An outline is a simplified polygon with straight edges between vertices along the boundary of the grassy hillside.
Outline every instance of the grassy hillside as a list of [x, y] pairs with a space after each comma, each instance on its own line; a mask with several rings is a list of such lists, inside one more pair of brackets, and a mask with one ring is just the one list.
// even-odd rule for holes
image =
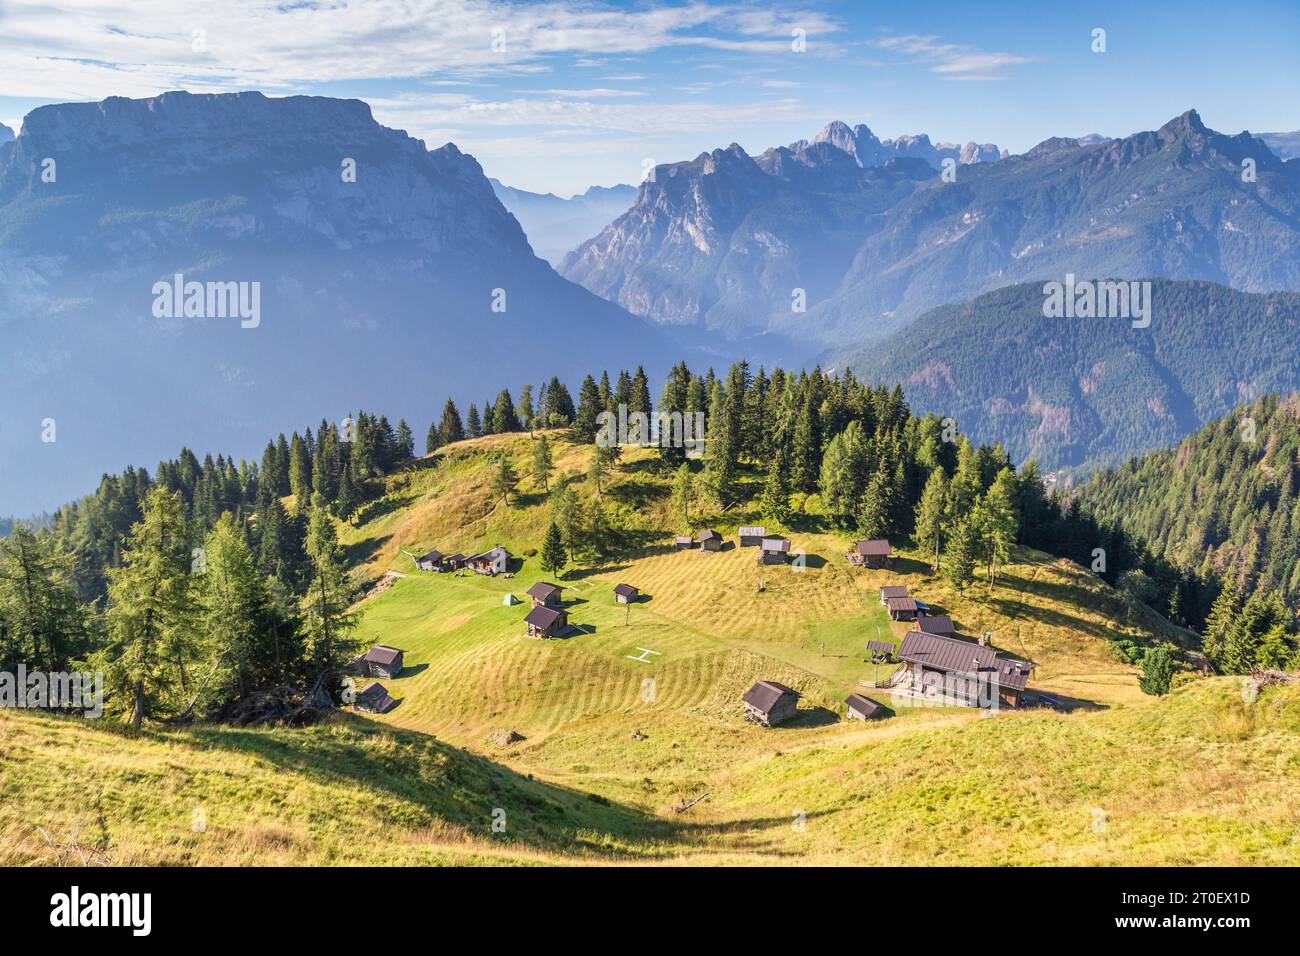
[[[363, 638], [404, 648], [406, 671], [385, 684], [400, 705], [380, 718], [344, 714], [324, 726], [300, 730], [200, 728], [132, 733], [104, 724], [0, 712], [0, 863], [50, 860], [40, 826], [60, 842], [75, 832], [119, 863], [527, 863], [531, 862], [822, 863], [1212, 863], [1300, 861], [1293, 835], [1300, 806], [1300, 688], [1274, 688], [1248, 700], [1234, 679], [1198, 681], [1161, 700], [1144, 696], [1109, 644], [1116, 636], [1179, 641], [1176, 629], [1070, 563], [1022, 550], [991, 592], [980, 584], [958, 595], [907, 552], [890, 572], [848, 568], [845, 542], [805, 515], [787, 530], [807, 566], [756, 569], [753, 550], [735, 548], [734, 528], [757, 517], [743, 509], [700, 519], [730, 534], [733, 547], [718, 554], [671, 550], [667, 484], [643, 453], [628, 454], [604, 492], [628, 545], [621, 554], [560, 579], [575, 633], [541, 642], [524, 636], [524, 607], [501, 603], [542, 577], [535, 554], [549, 517], [544, 497], [526, 478], [512, 507], [490, 500], [490, 454], [509, 453], [524, 473], [531, 442], [526, 434], [459, 443], [391, 478], [388, 497], [372, 504], [342, 536], [367, 579], [391, 569], [404, 576], [359, 606]], [[954, 618], [963, 635], [992, 631], [994, 646], [1037, 662], [1033, 683], [1077, 704], [1069, 713], [1004, 711], [989, 719], [966, 709], [899, 707], [894, 717], [868, 725], [841, 720], [844, 696], [876, 676], [863, 656], [867, 639], [899, 639], [907, 627], [887, 621], [876, 594], [883, 583], [901, 583]], [[476, 549], [503, 543], [524, 560], [510, 579], [418, 573], [406, 553]], [[756, 678], [780, 679], [803, 693], [798, 720], [772, 731], [745, 723], [738, 698]], [[591, 451], [554, 435], [559, 470], [580, 475]], [[612, 587], [621, 580], [638, 586], [647, 599], [629, 608], [615, 604]], [[488, 737], [511, 729], [525, 738], [502, 748]], [[206, 833], [190, 829], [195, 806], [206, 812]], [[490, 829], [497, 808], [505, 812], [506, 833]]]

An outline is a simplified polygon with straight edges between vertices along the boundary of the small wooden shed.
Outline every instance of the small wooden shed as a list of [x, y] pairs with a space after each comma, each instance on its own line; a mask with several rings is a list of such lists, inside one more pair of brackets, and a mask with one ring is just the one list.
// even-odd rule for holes
[[852, 565], [878, 568], [887, 566], [892, 555], [892, 549], [887, 539], [855, 540], [853, 550], [849, 552], [848, 559]]
[[917, 619], [917, 629], [924, 633], [945, 636], [952, 636], [955, 632], [955, 625], [950, 617], [942, 615], [929, 616], [923, 615]]
[[722, 550], [723, 539], [720, 533], [714, 530], [707, 529], [700, 532], [698, 536], [698, 543], [702, 551], [717, 552]]
[[621, 583], [615, 586], [614, 591], [617, 603], [624, 604], [634, 603], [639, 598], [639, 591], [636, 587], [626, 584]]
[[764, 537], [761, 542], [758, 560], [764, 564], [781, 564], [787, 561], [791, 548], [791, 543], [789, 539], [782, 537]]
[[760, 547], [762, 540], [767, 535], [765, 526], [742, 526], [738, 529], [739, 541], [741, 547]]
[[438, 549], [433, 549], [416, 559], [416, 565], [419, 570], [428, 571], [441, 571], [445, 570], [445, 557]]
[[355, 701], [355, 706], [358, 711], [381, 714], [390, 710], [396, 705], [396, 701], [390, 696], [384, 686], [378, 683], [374, 683], [357, 693]]
[[399, 649], [384, 645], [376, 645], [361, 658], [362, 668], [362, 676], [376, 677], [390, 679], [395, 678], [400, 675], [404, 665], [403, 660], [404, 652]]
[[698, 546], [698, 543], [693, 536], [685, 535], [687, 536], [676, 536], [674, 542], [676, 550], [683, 550], [692, 549]]
[[885, 708], [875, 701], [860, 694], [855, 693], [846, 697], [846, 715], [847, 719], [869, 720], [884, 716]]
[[885, 606], [890, 598], [905, 598], [910, 596], [907, 586], [895, 585], [893, 586], [883, 586], [879, 589], [880, 593], [880, 605]]
[[531, 597], [533, 606], [561, 607], [561, 586], [546, 582], [537, 582], [528, 589], [527, 594]]
[[916, 601], [910, 597], [896, 597], [887, 599], [886, 606], [891, 619], [897, 621], [913, 621], [917, 619], [918, 611]]
[[771, 727], [792, 719], [796, 713], [799, 693], [779, 682], [762, 680], [754, 684], [745, 694], [742, 699], [745, 706], [745, 719], [758, 725]]
[[540, 604], [533, 606], [524, 619], [527, 626], [527, 632], [530, 637], [543, 638], [550, 638], [560, 636], [568, 629], [568, 621], [567, 612]]

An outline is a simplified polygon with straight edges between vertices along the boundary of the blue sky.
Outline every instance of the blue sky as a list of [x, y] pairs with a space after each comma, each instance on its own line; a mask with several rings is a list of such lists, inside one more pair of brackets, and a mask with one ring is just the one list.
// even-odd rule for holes
[[[669, 163], [736, 140], [750, 152], [813, 135], [831, 119], [867, 123], [881, 138], [925, 132], [936, 140], [992, 142], [1018, 153], [1051, 135], [1124, 134], [1152, 128], [1193, 106], [1213, 128], [1227, 132], [1300, 130], [1300, 3], [1292, 1], [1118, 3], [792, 3], [427, 0], [320, 0], [316, 2], [145, 0], [69, 4], [0, 0], [0, 121], [16, 127], [25, 112], [42, 103], [149, 95], [178, 87], [197, 92], [259, 89], [269, 94], [309, 93], [365, 98], [380, 120], [436, 145], [451, 140], [480, 159], [489, 174], [520, 188], [568, 194], [594, 184], [637, 181], [647, 160]], [[1091, 51], [1094, 28], [1106, 30], [1106, 53]], [[802, 53], [792, 48], [796, 29], [807, 39]]]

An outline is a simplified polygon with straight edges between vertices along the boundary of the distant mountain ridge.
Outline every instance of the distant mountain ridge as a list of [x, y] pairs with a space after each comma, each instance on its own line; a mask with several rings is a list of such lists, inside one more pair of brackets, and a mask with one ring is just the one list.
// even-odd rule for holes
[[553, 265], [558, 265], [567, 253], [584, 241], [599, 233], [607, 224], [629, 209], [636, 197], [636, 188], [624, 183], [610, 187], [592, 186], [581, 194], [565, 199], [550, 193], [540, 194], [506, 186], [495, 179], [489, 179], [495, 194], [509, 212], [518, 220], [535, 252]]
[[838, 355], [831, 365], [847, 364], [869, 383], [901, 383], [913, 409], [949, 417], [976, 442], [1001, 442], [1017, 463], [1036, 456], [1044, 471], [1114, 463], [1146, 450], [1171, 446], [1207, 422], [1262, 394], [1300, 389], [1300, 293], [1249, 294], [1205, 281], [1152, 280], [1151, 326], [1135, 329], [1130, 321], [1113, 318], [1044, 318], [1042, 284], [1020, 285], [991, 292], [965, 304], [936, 308], [886, 340]]
[[[465, 404], [556, 375], [570, 381], [593, 365], [617, 367], [631, 356], [656, 371], [678, 356], [652, 326], [559, 277], [532, 253], [521, 227], [496, 198], [477, 161], [450, 144], [433, 150], [402, 132], [380, 126], [364, 102], [316, 97], [268, 98], [258, 93], [199, 95], [168, 93], [151, 99], [48, 106], [30, 112], [16, 141], [0, 148], [0, 336], [5, 342], [0, 402], [10, 417], [0, 436], [0, 459], [24, 464], [0, 472], [0, 511], [26, 513], [74, 496], [104, 471], [158, 460], [183, 442], [250, 455], [268, 434], [330, 415], [336, 422], [359, 407], [382, 407], [418, 425], [436, 416], [449, 394]], [[228, 318], [156, 317], [154, 286], [179, 274], [188, 282], [258, 284], [261, 318], [255, 329]], [[57, 441], [41, 441], [44, 420], [57, 423]]]
[[[880, 166], [894, 158], [918, 158], [937, 168], [946, 159], [951, 158], [968, 165], [979, 162], [993, 162], [1008, 155], [994, 144], [978, 144], [970, 141], [964, 147], [951, 143], [932, 144], [928, 134], [911, 135], [882, 141], [863, 123], [850, 128], [846, 123], [837, 120], [830, 123], [814, 138], [813, 143], [827, 143], [853, 156], [860, 167]], [[809, 145], [807, 141], [800, 141], [790, 145], [789, 149], [796, 151]]]
[[[930, 308], [1029, 279], [1062, 279], [1064, 275], [1201, 278], [1252, 291], [1300, 289], [1300, 161], [1284, 162], [1248, 132], [1229, 137], [1207, 128], [1193, 110], [1154, 131], [1089, 143], [1053, 136], [1022, 155], [958, 166], [949, 183], [927, 161], [900, 155], [873, 167], [872, 139], [833, 123], [816, 142], [777, 148], [751, 158], [736, 144], [656, 169], [654, 180], [641, 185], [634, 207], [566, 258], [559, 272], [632, 311], [662, 324], [714, 329], [735, 337], [779, 333], [837, 348], [888, 335]], [[1246, 182], [1242, 163], [1253, 160], [1253, 180]]]

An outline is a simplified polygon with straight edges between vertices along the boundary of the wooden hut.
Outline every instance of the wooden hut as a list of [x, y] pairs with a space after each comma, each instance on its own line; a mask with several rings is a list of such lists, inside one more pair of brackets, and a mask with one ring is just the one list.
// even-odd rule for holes
[[743, 526], [738, 529], [740, 547], [759, 547], [766, 536], [766, 528], [763, 526]]
[[723, 539], [720, 533], [714, 530], [708, 529], [700, 532], [698, 536], [698, 543], [702, 551], [717, 552], [722, 550]]
[[562, 603], [561, 598], [561, 586], [546, 582], [537, 582], [528, 589], [527, 593], [532, 600], [532, 606], [560, 607]]
[[685, 550], [692, 549], [698, 546], [698, 543], [693, 536], [685, 535], [687, 536], [676, 536], [674, 542], [676, 550]]
[[880, 602], [883, 607], [890, 598], [904, 598], [910, 596], [907, 586], [895, 585], [893, 586], [883, 586], [879, 589], [880, 593]]
[[355, 708], [361, 712], [382, 714], [393, 708], [397, 703], [381, 684], [374, 683], [357, 693], [355, 701]]
[[795, 716], [799, 694], [791, 688], [777, 682], [764, 680], [756, 683], [746, 692], [742, 699], [745, 706], [745, 719], [751, 722], [770, 727], [787, 721]]
[[524, 619], [527, 626], [527, 632], [530, 637], [543, 638], [550, 638], [560, 636], [568, 629], [568, 619], [566, 611], [538, 604], [533, 606]]
[[356, 660], [360, 665], [360, 676], [365, 676], [391, 679], [399, 676], [404, 666], [402, 650], [384, 645], [376, 645], [369, 651]]
[[887, 599], [886, 606], [891, 619], [897, 621], [912, 621], [916, 620], [918, 612], [916, 601], [910, 597], [896, 597]]
[[855, 693], [846, 697], [846, 715], [847, 719], [869, 720], [884, 716], [885, 708], [875, 701], [860, 694]]
[[621, 583], [615, 586], [614, 591], [617, 603], [624, 604], [634, 603], [639, 598], [639, 591], [636, 587], [626, 584]]
[[955, 625], [950, 617], [942, 615], [929, 616], [923, 615], [917, 619], [917, 629], [924, 633], [945, 636], [952, 636], [955, 632]]
[[887, 566], [892, 555], [892, 549], [887, 539], [855, 540], [853, 550], [847, 555], [851, 565], [878, 568]]
[[764, 564], [784, 564], [788, 559], [791, 547], [791, 543], [789, 539], [782, 537], [764, 537], [761, 542], [758, 560]]
[[424, 571], [436, 571], [440, 572], [446, 570], [445, 563], [445, 557], [439, 550], [433, 549], [416, 559], [416, 563], [417, 569]]

